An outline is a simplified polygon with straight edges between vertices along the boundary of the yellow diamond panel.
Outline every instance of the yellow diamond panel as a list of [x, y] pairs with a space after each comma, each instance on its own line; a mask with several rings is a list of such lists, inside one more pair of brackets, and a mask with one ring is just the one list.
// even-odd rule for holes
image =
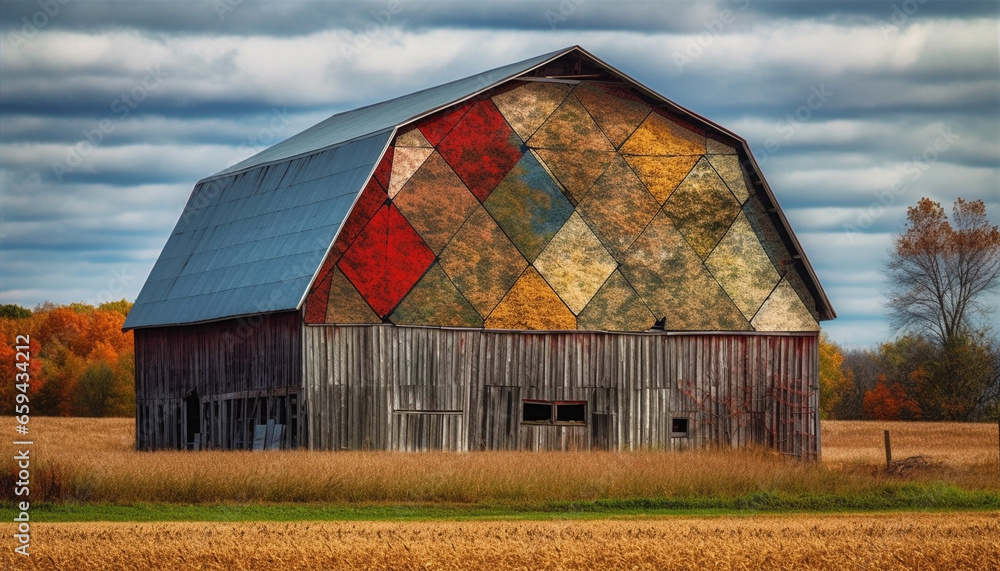
[[397, 149], [401, 147], [417, 147], [432, 148], [433, 146], [420, 131], [414, 125], [403, 129], [396, 139], [394, 145]]
[[586, 197], [578, 206], [577, 211], [583, 218], [605, 246], [617, 260], [621, 260], [624, 253], [658, 210], [659, 204], [621, 157], [616, 157], [607, 170], [595, 183]]
[[737, 156], [733, 155], [706, 155], [709, 161], [741, 204], [747, 200], [749, 196], [749, 191], [744, 173], [741, 167]]
[[574, 212], [534, 262], [534, 266], [575, 315], [582, 310], [616, 267], [617, 263], [579, 215]]
[[527, 269], [485, 321], [485, 327], [497, 329], [536, 330], [553, 330], [576, 329], [576, 317], [532, 266]]
[[674, 157], [629, 155], [624, 158], [637, 174], [641, 180], [661, 205], [667, 200], [679, 184], [688, 174], [700, 158], [698, 155]]
[[608, 93], [600, 86], [588, 83], [581, 83], [574, 90], [574, 94], [589, 112], [601, 129], [616, 148], [621, 146], [624, 141], [636, 130], [652, 109], [646, 104], [616, 97]]
[[524, 82], [512, 90], [494, 96], [492, 100], [507, 121], [522, 140], [527, 140], [561, 104], [571, 90], [569, 85], [557, 83], [537, 82]]
[[388, 193], [389, 198], [395, 197], [403, 186], [430, 155], [434, 152], [433, 148], [417, 147], [400, 147], [394, 149]]
[[675, 225], [684, 235], [700, 257], [705, 258], [724, 235], [740, 210], [740, 206], [731, 192], [706, 159], [702, 158], [673, 193], [663, 208]]
[[335, 267], [332, 277], [325, 320], [326, 323], [355, 324], [368, 324], [381, 323], [382, 321], [364, 300], [361, 295], [345, 276], [339, 268]]
[[472, 304], [481, 316], [488, 316], [515, 282], [528, 264], [518, 250], [483, 207], [478, 205], [439, 257], [440, 264], [457, 288]]
[[441, 268], [436, 262], [407, 295], [391, 315], [390, 320], [397, 324], [446, 326], [455, 327], [482, 327], [483, 320], [474, 308], [457, 289]]
[[616, 155], [613, 151], [597, 151], [557, 150], [539, 149], [534, 152], [548, 172], [552, 174], [565, 190], [569, 198], [574, 205], [579, 204], [589, 191], [594, 182], [602, 175]]
[[579, 329], [617, 331], [642, 331], [650, 328], [655, 322], [656, 318], [621, 273], [615, 270], [577, 317]]
[[532, 136], [527, 142], [528, 146], [534, 149], [614, 151], [614, 147], [598, 126], [584, 107], [574, 95], [570, 94], [556, 110]]
[[675, 122], [656, 113], [650, 113], [641, 125], [621, 147], [621, 153], [633, 155], [700, 155], [706, 153], [706, 138], [681, 126]]
[[780, 277], [757, 238], [745, 216], [741, 213], [725, 236], [707, 259], [706, 265], [723, 288], [748, 320], [752, 318], [778, 282]]
[[477, 200], [441, 156], [437, 152], [433, 152], [395, 197], [394, 203], [400, 211], [434, 253], [439, 254], [466, 219], [479, 204]]
[[654, 314], [659, 317], [666, 316], [666, 328], [674, 330], [749, 330], [750, 326], [744, 316], [705, 267], [699, 257], [662, 211], [654, 218], [628, 251], [621, 268], [622, 273]]
[[819, 331], [819, 323], [815, 320], [787, 280], [782, 280], [763, 304], [751, 322], [755, 330], [760, 331]]

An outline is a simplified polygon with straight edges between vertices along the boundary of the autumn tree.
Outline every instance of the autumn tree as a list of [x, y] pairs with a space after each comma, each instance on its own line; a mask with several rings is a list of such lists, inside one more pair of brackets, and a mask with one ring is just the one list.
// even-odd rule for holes
[[844, 355], [840, 348], [823, 333], [820, 338], [819, 349], [820, 414], [823, 419], [841, 418], [837, 412], [854, 387], [853, 371], [844, 367]]
[[941, 204], [924, 197], [915, 206], [908, 208], [906, 230], [896, 240], [887, 265], [886, 272], [890, 288], [888, 306], [893, 327], [902, 332], [928, 335], [937, 341], [938, 346], [944, 347], [958, 337], [971, 333], [991, 309], [982, 299], [1000, 285], [1000, 230], [989, 223], [982, 200], [966, 201], [960, 198], [955, 201], [950, 223]]

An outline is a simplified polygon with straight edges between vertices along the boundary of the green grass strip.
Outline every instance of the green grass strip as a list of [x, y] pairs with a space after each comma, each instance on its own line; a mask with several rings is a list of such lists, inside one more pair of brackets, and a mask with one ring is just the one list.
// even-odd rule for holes
[[[900, 511], [939, 511], [1000, 510], [1000, 493], [965, 490], [946, 484], [906, 484], [853, 495], [793, 495], [776, 492], [757, 492], [732, 498], [655, 498], [611, 499], [533, 504], [499, 505], [471, 504], [360, 504], [354, 505], [332, 504], [138, 504], [132, 505], [59, 503], [33, 504], [29, 513], [32, 522], [105, 521], [118, 522], [208, 521], [223, 522], [281, 521], [406, 521], [518, 519], [588, 519], [593, 518], [680, 515], [722, 515], [733, 516], [778, 513], [822, 513]], [[0, 513], [4, 521], [11, 521], [17, 515], [12, 506], [4, 506]]]

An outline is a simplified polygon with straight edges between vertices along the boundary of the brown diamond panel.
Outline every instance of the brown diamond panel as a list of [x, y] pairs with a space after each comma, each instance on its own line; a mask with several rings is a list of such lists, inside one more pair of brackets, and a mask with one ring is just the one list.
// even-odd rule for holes
[[492, 99], [509, 124], [523, 140], [527, 140], [559, 106], [571, 90], [570, 86], [565, 84], [544, 82], [520, 82], [518, 86], [511, 90], [494, 96]]
[[332, 275], [328, 301], [326, 308], [325, 323], [356, 324], [366, 324], [381, 323], [382, 321], [375, 313], [339, 268], [335, 268]]
[[741, 213], [725, 236], [706, 261], [706, 265], [748, 320], [752, 318], [777, 283], [780, 277], [757, 238], [745, 216]]
[[678, 229], [682, 232], [696, 252], [704, 259], [724, 235], [740, 210], [740, 206], [731, 192], [706, 159], [702, 158], [674, 192], [663, 207]]
[[574, 94], [584, 106], [614, 146], [619, 147], [638, 127], [650, 112], [651, 108], [647, 105], [633, 100], [623, 99], [613, 96], [596, 84], [581, 83], [574, 90]]
[[394, 149], [394, 155], [391, 172], [391, 176], [388, 189], [388, 196], [393, 199], [402, 187], [430, 155], [433, 152], [433, 148], [415, 147], [398, 147]]
[[401, 130], [397, 136], [394, 144], [395, 148], [420, 147], [432, 148], [433, 146], [421, 132], [418, 128], [411, 126]]
[[558, 330], [577, 329], [576, 318], [569, 309], [533, 267], [529, 267], [517, 281], [485, 321], [485, 327], [496, 329], [531, 330]]
[[620, 157], [616, 157], [607, 170], [595, 183], [586, 197], [578, 206], [577, 211], [615, 258], [621, 260], [627, 248], [635, 239], [658, 210], [659, 204], [624, 161]]
[[491, 100], [484, 100], [476, 103], [437, 146], [439, 152], [477, 198], [482, 203], [521, 157], [524, 152], [522, 141], [504, 119]]
[[394, 203], [435, 254], [440, 254], [451, 238], [478, 205], [478, 201], [438, 153], [434, 151], [396, 195]]
[[613, 151], [614, 147], [578, 99], [572, 93], [536, 132], [528, 141], [528, 146], [535, 149], [572, 150], [577, 151], [584, 150]]
[[578, 325], [579, 329], [619, 331], [643, 331], [652, 327], [656, 318], [620, 272], [615, 270], [578, 316]]
[[705, 267], [699, 257], [662, 211], [653, 219], [629, 250], [621, 269], [622, 273], [654, 314], [659, 317], [665, 316], [667, 328], [673, 330], [750, 330], [749, 323]]
[[435, 263], [409, 293], [390, 316], [390, 320], [397, 324], [442, 326], [451, 327], [482, 327], [483, 321], [475, 309], [456, 288], [439, 265]]
[[726, 144], [708, 137], [706, 140], [706, 152], [709, 154], [720, 154], [733, 155], [737, 154], [736, 149]]
[[737, 156], [733, 155], [706, 155], [709, 161], [741, 204], [746, 201], [749, 196], [749, 191], [745, 177]]
[[576, 315], [582, 310], [618, 265], [580, 216], [574, 213], [559, 231], [534, 263], [535, 268]]
[[650, 113], [642, 124], [621, 147], [621, 153], [636, 155], [700, 155], [706, 152], [706, 140], [704, 135], [700, 135], [657, 113]]
[[597, 151], [557, 150], [539, 149], [534, 152], [548, 170], [565, 189], [574, 205], [579, 204], [589, 191], [594, 182], [602, 175], [616, 155], [613, 151]]
[[665, 202], [680, 183], [688, 174], [701, 157], [695, 155], [670, 157], [658, 156], [626, 155], [625, 159], [653, 195], [661, 205]]
[[455, 235], [441, 254], [439, 260], [442, 267], [462, 294], [466, 297], [483, 317], [488, 315], [516, 281], [528, 263], [515, 246], [506, 236], [489, 214], [480, 205], [475, 210]]
[[786, 280], [782, 280], [763, 304], [752, 321], [753, 328], [758, 331], [819, 331], [819, 325], [796, 293], [793, 287]]
[[549, 241], [559, 230], [573, 211], [573, 206], [566, 198], [558, 186], [531, 153], [526, 153], [483, 204], [488, 211], [529, 262], [534, 260]]

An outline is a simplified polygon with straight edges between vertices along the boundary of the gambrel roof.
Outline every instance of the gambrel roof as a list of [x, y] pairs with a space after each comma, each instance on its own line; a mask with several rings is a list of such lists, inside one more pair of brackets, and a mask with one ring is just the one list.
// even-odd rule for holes
[[391, 142], [415, 122], [515, 80], [574, 83], [593, 81], [624, 84], [663, 114], [687, 124], [738, 156], [763, 207], [762, 217], [772, 217], [787, 256], [802, 265], [801, 288], [815, 301], [814, 318], [833, 319], [834, 311], [743, 139], [666, 99], [594, 57], [577, 45], [405, 96], [336, 115], [198, 183], [125, 322], [126, 329], [203, 322], [249, 315], [301, 309], [317, 281], [325, 278], [320, 272], [351, 213], [359, 208], [359, 197], [376, 175], [376, 167], [392, 155]]

